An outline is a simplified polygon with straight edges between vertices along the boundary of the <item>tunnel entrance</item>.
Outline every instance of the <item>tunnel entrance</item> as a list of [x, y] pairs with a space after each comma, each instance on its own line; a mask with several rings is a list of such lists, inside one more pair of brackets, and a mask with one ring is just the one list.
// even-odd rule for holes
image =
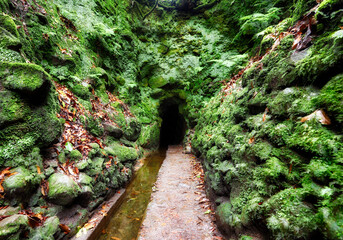
[[179, 110], [180, 100], [178, 99], [168, 99], [163, 101], [160, 107], [160, 116], [162, 119], [162, 124], [160, 134], [160, 147], [166, 147], [169, 145], [176, 145], [182, 143], [185, 134], [186, 128], [186, 123], [184, 117], [180, 114]]

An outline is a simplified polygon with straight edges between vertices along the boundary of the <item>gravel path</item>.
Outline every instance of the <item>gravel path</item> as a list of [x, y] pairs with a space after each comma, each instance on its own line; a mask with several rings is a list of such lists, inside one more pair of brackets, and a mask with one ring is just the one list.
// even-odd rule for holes
[[216, 231], [211, 220], [210, 215], [199, 202], [200, 201], [204, 202], [205, 194], [203, 189], [199, 187], [199, 183], [193, 180], [193, 159], [192, 155], [182, 154], [182, 146], [170, 146], [167, 151], [167, 155], [159, 172], [157, 181], [155, 185], [155, 190], [152, 194], [152, 199], [148, 206], [147, 213], [142, 225], [140, 233], [139, 240], [186, 240], [195, 239], [199, 240], [222, 239], [218, 237], [215, 237]]

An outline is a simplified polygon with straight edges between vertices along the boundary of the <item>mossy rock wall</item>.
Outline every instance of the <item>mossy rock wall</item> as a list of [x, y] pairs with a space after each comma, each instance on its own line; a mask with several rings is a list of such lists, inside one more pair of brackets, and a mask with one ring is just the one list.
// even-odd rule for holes
[[[342, 3], [338, 0], [320, 0], [318, 8], [308, 16], [313, 17], [309, 43], [300, 51], [294, 49], [294, 35], [289, 34], [291, 27], [319, 2], [311, 0], [290, 1], [254, 0], [239, 1], [223, 0], [207, 5], [210, 1], [194, 1], [186, 6], [184, 1], [177, 1], [176, 10], [158, 7], [143, 20], [140, 12], [149, 12], [153, 4], [148, 1], [134, 1], [140, 9], [133, 7], [131, 0], [29, 1], [0, 1], [0, 170], [10, 169], [11, 176], [5, 175], [6, 197], [0, 199], [1, 205], [24, 206], [49, 217], [43, 226], [33, 229], [22, 223], [15, 213], [11, 214], [17, 222], [3, 238], [19, 238], [28, 230], [30, 238], [38, 238], [44, 235], [70, 238], [86, 220], [89, 214], [107, 198], [128, 182], [136, 159], [142, 156], [144, 149], [158, 148], [161, 122], [158, 109], [165, 99], [176, 99], [181, 102], [180, 111], [184, 116], [189, 128], [195, 128], [195, 132], [189, 130], [193, 150], [202, 158], [210, 191], [218, 205], [217, 214], [221, 229], [233, 238], [240, 238], [246, 228], [273, 239], [338, 239], [342, 237], [342, 61]], [[78, 129], [79, 141], [64, 139], [72, 129]], [[71, 232], [66, 237], [58, 227], [59, 222], [71, 226]], [[78, 219], [71, 223], [65, 219], [79, 211]], [[86, 139], [93, 139], [86, 146], [81, 143]], [[236, 73], [235, 82], [228, 83]], [[7, 222], [0, 221], [6, 229]], [[62, 186], [65, 180], [69, 186]]]
[[[317, 12], [318, 28], [319, 35], [312, 41], [312, 45], [301, 51], [292, 50], [293, 36], [284, 37], [278, 46], [246, 70], [236, 83], [223, 88], [221, 92], [212, 98], [200, 114], [192, 141], [192, 148], [203, 160], [210, 191], [217, 204], [217, 215], [219, 226], [230, 237], [239, 237], [249, 228], [252, 232], [252, 236], [257, 233], [265, 235], [272, 239], [338, 239], [343, 236], [342, 213], [342, 153], [343, 149], [342, 138], [341, 106], [342, 100], [342, 69], [338, 66], [342, 64], [343, 57], [341, 32], [339, 28], [342, 15], [332, 14], [342, 8], [334, 1], [322, 1]], [[334, 25], [327, 25], [324, 19], [329, 17]], [[269, 27], [269, 31], [278, 27]], [[325, 13], [325, 17], [318, 17]]]

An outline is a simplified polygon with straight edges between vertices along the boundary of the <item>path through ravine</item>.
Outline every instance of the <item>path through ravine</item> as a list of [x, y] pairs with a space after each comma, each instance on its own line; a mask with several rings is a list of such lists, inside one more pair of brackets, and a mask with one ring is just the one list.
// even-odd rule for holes
[[156, 183], [151, 197], [151, 201], [148, 206], [146, 216], [143, 222], [138, 240], [181, 240], [200, 239], [204, 240], [217, 239], [222, 239], [216, 235], [218, 234], [212, 220], [208, 209], [209, 203], [205, 196], [204, 188], [199, 186], [199, 182], [194, 177], [194, 165], [195, 161], [193, 155], [183, 154], [181, 146], [169, 146], [166, 157], [161, 167], [158, 175], [158, 179]]

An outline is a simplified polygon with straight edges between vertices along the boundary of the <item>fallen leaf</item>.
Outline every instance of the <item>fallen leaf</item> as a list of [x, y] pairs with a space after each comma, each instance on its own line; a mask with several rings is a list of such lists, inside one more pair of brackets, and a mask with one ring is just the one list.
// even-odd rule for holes
[[254, 143], [255, 139], [255, 137], [254, 136], [250, 138], [248, 143], [250, 144]]
[[66, 234], [68, 234], [71, 230], [67, 225], [63, 224], [59, 224], [60, 229]]
[[36, 166], [38, 174], [41, 174], [41, 170], [39, 166], [38, 165]]
[[111, 237], [112, 240], [122, 240], [119, 238], [115, 237]]
[[325, 110], [320, 109], [318, 110], [317, 110], [311, 114], [300, 119], [302, 120], [299, 121], [304, 122], [314, 119], [318, 120], [321, 124], [325, 125], [329, 125], [331, 124], [331, 120], [330, 119], [324, 111]]

